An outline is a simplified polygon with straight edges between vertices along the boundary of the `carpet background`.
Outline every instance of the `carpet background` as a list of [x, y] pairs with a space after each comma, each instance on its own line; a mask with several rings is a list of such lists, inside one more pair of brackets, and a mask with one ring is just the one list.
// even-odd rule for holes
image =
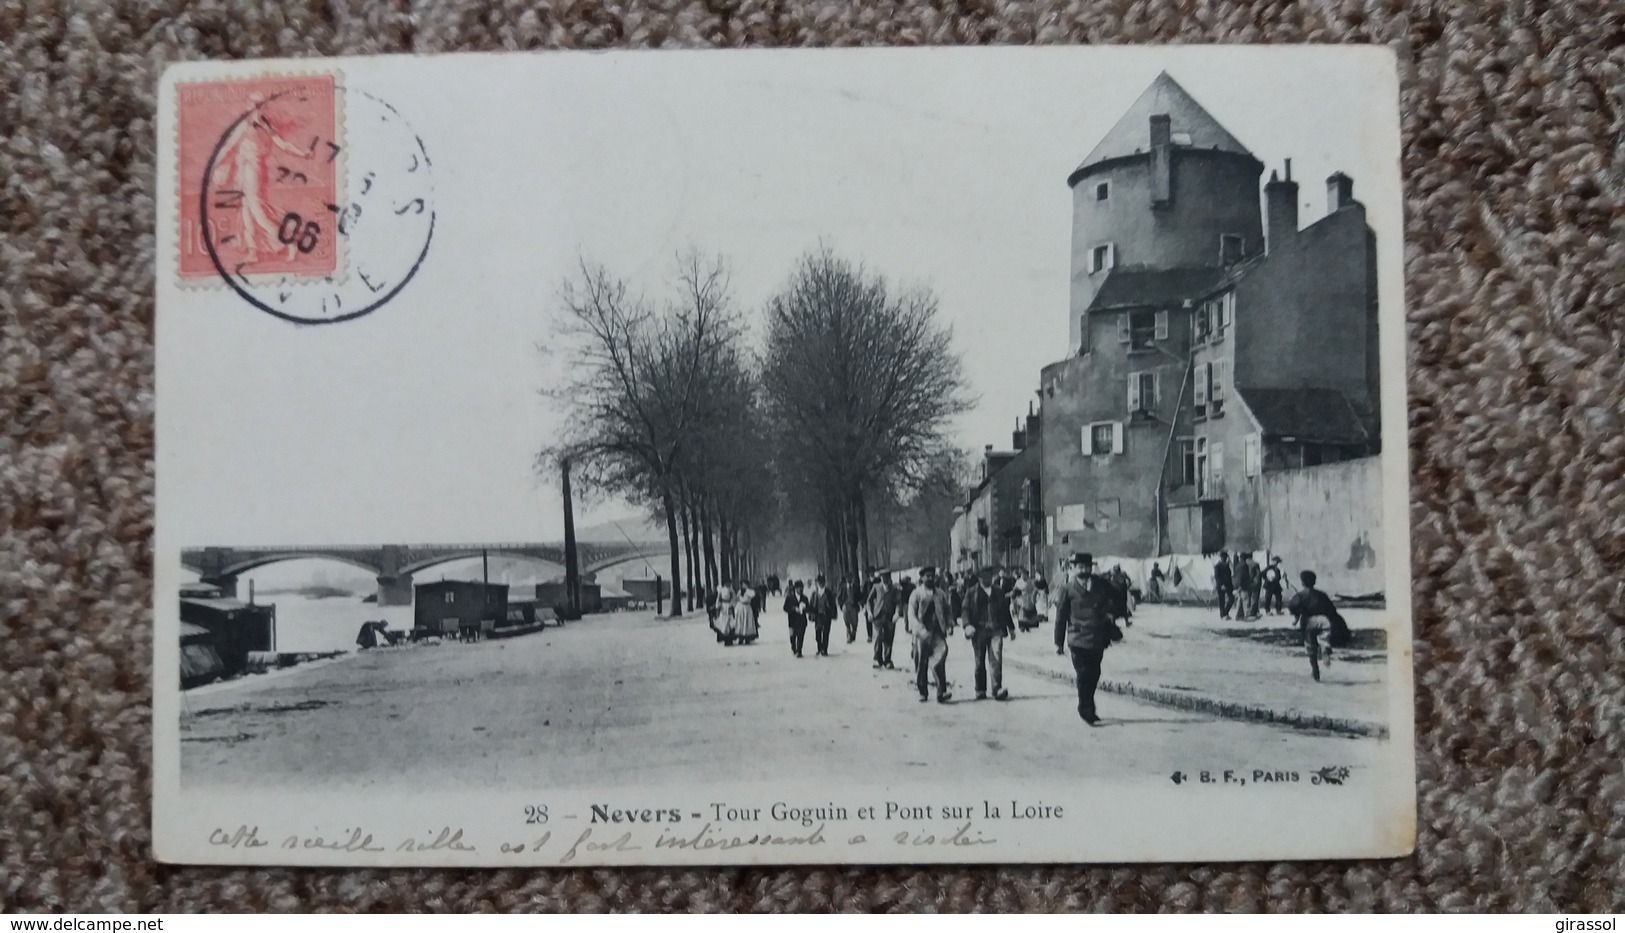
[[[1442, 909], [1580, 911], [1625, 909], [1625, 624], [1625, 353], [1625, 4], [1604, 2], [1207, 2], [1164, 0], [1085, 2], [754, 0], [494, 0], [297, 0], [284, 4], [212, 0], [0, 0], [0, 509], [0, 910], [161, 911], [272, 909], [1002, 910]], [[1401, 53], [1405, 155], [1419, 775], [1419, 850], [1413, 859], [1347, 863], [856, 870], [406, 871], [209, 870], [156, 866], [149, 857], [154, 184], [154, 89], [162, 66], [175, 60], [499, 49], [1220, 41], [1385, 43]]]

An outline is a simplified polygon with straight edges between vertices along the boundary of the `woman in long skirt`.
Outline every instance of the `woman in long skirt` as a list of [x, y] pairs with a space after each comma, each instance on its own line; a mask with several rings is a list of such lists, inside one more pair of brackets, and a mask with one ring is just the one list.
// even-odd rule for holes
[[717, 596], [719, 612], [718, 621], [718, 630], [719, 640], [726, 646], [731, 646], [735, 641], [737, 632], [735, 607], [737, 603], [737, 596], [731, 585], [725, 581], [719, 587]]
[[747, 583], [741, 582], [738, 592], [736, 636], [739, 641], [747, 644], [755, 641], [759, 633], [759, 621], [757, 615], [757, 594], [755, 589]]

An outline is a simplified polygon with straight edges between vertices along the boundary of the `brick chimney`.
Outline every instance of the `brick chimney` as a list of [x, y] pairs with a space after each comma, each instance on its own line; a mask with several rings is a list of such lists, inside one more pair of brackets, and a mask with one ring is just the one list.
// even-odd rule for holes
[[1172, 146], [1171, 117], [1167, 114], [1153, 114], [1148, 122], [1151, 148], [1152, 207], [1167, 207], [1171, 202], [1171, 172]]
[[1298, 184], [1291, 179], [1290, 160], [1285, 160], [1285, 179], [1280, 179], [1273, 170], [1270, 179], [1265, 186], [1267, 252], [1272, 253], [1293, 239], [1298, 231]]
[[1327, 213], [1333, 213], [1354, 203], [1352, 191], [1353, 185], [1353, 179], [1341, 172], [1336, 172], [1327, 178]]
[[1012, 448], [1018, 452], [1022, 451], [1025, 447], [1026, 439], [1026, 435], [1023, 429], [1021, 419], [1017, 418], [1016, 427], [1012, 434]]
[[1028, 445], [1038, 444], [1040, 438], [1040, 430], [1039, 415], [1034, 411], [1033, 403], [1029, 401], [1029, 411], [1026, 417], [1025, 438]]

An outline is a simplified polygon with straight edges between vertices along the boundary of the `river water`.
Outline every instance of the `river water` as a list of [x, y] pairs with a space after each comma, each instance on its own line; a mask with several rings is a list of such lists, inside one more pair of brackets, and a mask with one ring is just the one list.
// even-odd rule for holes
[[363, 621], [385, 619], [391, 629], [410, 631], [413, 623], [413, 606], [381, 606], [362, 602], [359, 597], [337, 597], [316, 599], [289, 593], [259, 595], [255, 602], [275, 604], [277, 614], [276, 649], [285, 653], [328, 652], [338, 650], [357, 650], [356, 637]]

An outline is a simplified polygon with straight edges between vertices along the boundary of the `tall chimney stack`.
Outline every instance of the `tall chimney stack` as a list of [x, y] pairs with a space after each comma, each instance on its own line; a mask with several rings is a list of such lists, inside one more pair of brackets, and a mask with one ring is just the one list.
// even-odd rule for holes
[[1290, 160], [1285, 160], [1285, 179], [1280, 179], [1272, 170], [1270, 181], [1265, 185], [1266, 213], [1266, 252], [1272, 253], [1295, 237], [1298, 229], [1298, 196], [1299, 186], [1291, 179]]
[[1024, 450], [1026, 442], [1026, 436], [1022, 426], [1022, 420], [1018, 417], [1015, 429], [1012, 434], [1012, 448], [1018, 452]]
[[1333, 213], [1353, 203], [1353, 197], [1352, 193], [1353, 179], [1341, 172], [1334, 172], [1327, 180], [1328, 213]]
[[1171, 171], [1172, 149], [1171, 117], [1167, 114], [1153, 114], [1149, 121], [1149, 132], [1151, 148], [1152, 201], [1153, 207], [1167, 207], [1171, 201]]

